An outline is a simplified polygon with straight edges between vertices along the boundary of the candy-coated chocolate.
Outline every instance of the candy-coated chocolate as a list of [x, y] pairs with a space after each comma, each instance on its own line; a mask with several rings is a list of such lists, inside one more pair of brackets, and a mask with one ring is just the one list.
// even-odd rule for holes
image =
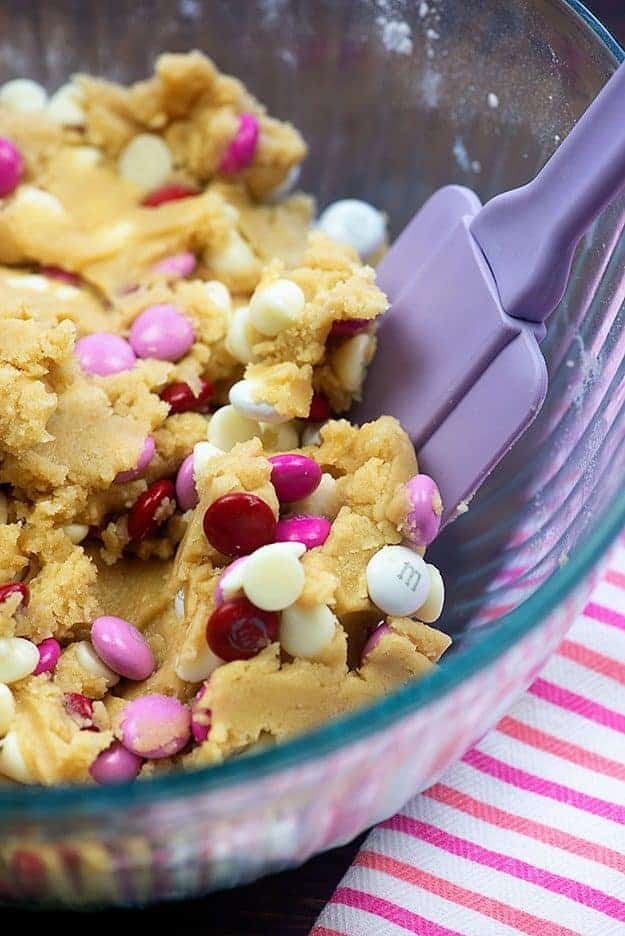
[[223, 570], [218, 579], [214, 594], [214, 600], [215, 606], [218, 606], [226, 600], [233, 598], [243, 590], [243, 569], [245, 564], [248, 560], [250, 556], [242, 556], [233, 561]]
[[430, 586], [430, 577], [425, 562], [417, 553], [405, 546], [394, 545], [382, 547], [369, 561], [366, 568], [366, 577], [368, 592], [371, 599], [381, 610], [387, 614], [398, 616], [412, 616], [427, 599]]
[[176, 495], [173, 483], [168, 480], [161, 480], [153, 483], [137, 500], [131, 509], [128, 518], [128, 533], [131, 542], [137, 542], [155, 533], [159, 526], [167, 520], [174, 513], [176, 502]]
[[279, 616], [276, 612], [262, 610], [256, 607], [246, 597], [239, 597], [224, 602], [213, 611], [207, 623], [207, 641], [212, 651], [223, 660], [228, 661], [248, 659], [254, 656], [277, 639], [279, 630]]
[[76, 721], [83, 730], [98, 730], [93, 723], [93, 701], [80, 693], [76, 692], [65, 692], [63, 698], [63, 705], [68, 715]]
[[110, 333], [102, 332], [84, 336], [77, 341], [74, 350], [83, 371], [88, 374], [106, 376], [124, 371], [133, 369], [136, 362], [136, 356], [130, 344], [120, 336]]
[[331, 407], [325, 395], [320, 392], [315, 391], [313, 394], [308, 416], [305, 418], [310, 422], [322, 422], [330, 417], [331, 413]]
[[123, 746], [118, 740], [114, 740], [111, 745], [97, 756], [89, 769], [89, 773], [96, 783], [103, 785], [132, 781], [137, 777], [143, 762], [142, 758]]
[[160, 394], [160, 398], [170, 406], [170, 414], [176, 414], [189, 411], [196, 412], [208, 412], [214, 389], [213, 384], [207, 380], [201, 379], [199, 392], [196, 396], [190, 386], [184, 382], [176, 382], [165, 387]]
[[257, 118], [252, 113], [241, 113], [239, 120], [239, 124], [236, 135], [230, 142], [219, 166], [219, 171], [228, 175], [234, 174], [246, 168], [253, 160], [258, 141], [259, 129]]
[[132, 700], [124, 709], [121, 722], [122, 744], [141, 758], [157, 759], [174, 755], [186, 745], [191, 735], [191, 714], [189, 708], [174, 698], [160, 694], [149, 694]]
[[392, 633], [390, 626], [383, 622], [374, 629], [364, 646], [361, 653], [361, 665], [363, 664], [368, 656], [378, 644], [381, 639], [388, 634]]
[[91, 629], [91, 641], [100, 659], [114, 672], [128, 679], [138, 681], [148, 678], [154, 670], [156, 665], [153, 653], [147, 640], [139, 630], [127, 621], [115, 616], [101, 616], [94, 620]]
[[210, 709], [206, 709], [201, 706], [201, 700], [206, 693], [207, 685], [206, 681], [198, 691], [193, 701], [191, 709], [191, 729], [194, 740], [198, 743], [204, 742], [210, 733], [211, 721], [211, 714]]
[[39, 653], [39, 661], [32, 674], [36, 676], [53, 670], [58, 662], [61, 650], [60, 645], [56, 639], [49, 637], [36, 646]]
[[214, 501], [205, 512], [203, 522], [204, 532], [210, 544], [220, 552], [233, 558], [251, 553], [258, 548], [273, 541], [275, 537], [276, 520], [271, 509], [265, 501], [253, 494], [242, 492], [232, 492], [221, 497]]
[[177, 501], [180, 508], [183, 512], [195, 508], [198, 502], [198, 497], [194, 475], [194, 454], [190, 453], [183, 461], [178, 471], [175, 484], [175, 488]]
[[154, 271], [165, 276], [172, 278], [183, 278], [191, 275], [195, 269], [197, 264], [197, 260], [194, 254], [190, 252], [182, 252], [182, 253], [171, 255], [163, 259], [154, 265]]
[[296, 542], [303, 543], [307, 549], [312, 549], [322, 545], [328, 537], [331, 527], [330, 521], [324, 517], [318, 516], [295, 516], [282, 519], [278, 522], [276, 529], [276, 542]]
[[350, 337], [366, 329], [369, 325], [370, 321], [366, 319], [348, 319], [335, 321], [332, 326], [330, 333], [330, 337]]
[[6, 138], [0, 137], [0, 198], [4, 198], [12, 193], [18, 185], [22, 178], [24, 166], [22, 157], [19, 150], [12, 141]]
[[409, 504], [407, 512], [400, 528], [406, 539], [412, 546], [428, 546], [436, 537], [440, 528], [442, 512], [442, 503], [439, 490], [432, 478], [424, 474], [419, 474], [412, 477], [406, 484], [405, 488]]
[[119, 484], [128, 482], [139, 478], [144, 472], [150, 463], [155, 453], [155, 444], [152, 436], [147, 436], [144, 442], [135, 467], [128, 470], [119, 472], [114, 479], [115, 483]]
[[21, 596], [21, 601], [19, 607], [24, 608], [28, 605], [30, 598], [30, 593], [28, 585], [23, 582], [16, 582], [14, 583], [10, 583], [0, 586], [0, 603], [6, 601], [11, 595], [18, 594]]
[[166, 203], [183, 199], [194, 196], [199, 194], [199, 190], [188, 185], [177, 183], [170, 183], [155, 190], [146, 196], [142, 201], [142, 205], [148, 207], [157, 207]]
[[322, 473], [321, 468], [317, 462], [305, 456], [293, 453], [287, 453], [272, 456], [268, 459], [272, 466], [271, 480], [276, 492], [278, 499], [281, 503], [289, 503], [300, 500], [310, 495], [319, 485]]
[[133, 321], [129, 334], [129, 342], [137, 357], [171, 361], [177, 361], [189, 351], [194, 341], [194, 331], [191, 322], [173, 306], [168, 304], [158, 304], [147, 308]]

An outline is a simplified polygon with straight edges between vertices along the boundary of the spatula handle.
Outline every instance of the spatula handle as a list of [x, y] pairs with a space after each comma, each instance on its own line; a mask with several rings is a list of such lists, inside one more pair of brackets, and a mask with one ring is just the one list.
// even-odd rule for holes
[[496, 196], [475, 216], [470, 229], [481, 248], [497, 283], [503, 307], [510, 316], [534, 322], [543, 322], [555, 308], [565, 292], [575, 248], [580, 238], [600, 212], [625, 185], [625, 64], [614, 74], [534, 180], [521, 188]]

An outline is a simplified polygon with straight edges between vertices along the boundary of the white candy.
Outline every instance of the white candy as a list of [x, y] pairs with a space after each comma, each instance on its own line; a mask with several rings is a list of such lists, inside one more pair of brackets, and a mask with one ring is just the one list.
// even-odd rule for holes
[[208, 280], [203, 285], [205, 290], [211, 302], [223, 311], [230, 312], [232, 304], [230, 291], [226, 285], [217, 280]]
[[223, 661], [213, 653], [208, 644], [205, 644], [199, 652], [189, 652], [190, 648], [183, 648], [178, 658], [175, 669], [176, 675], [182, 680], [193, 683], [200, 682], [205, 679], [216, 669], [221, 665]]
[[272, 283], [257, 289], [250, 300], [250, 316], [252, 324], [261, 334], [272, 337], [299, 322], [303, 315], [305, 304], [305, 297], [300, 287], [289, 279], [278, 279]]
[[235, 310], [230, 320], [228, 331], [225, 342], [226, 349], [236, 360], [242, 363], [250, 363], [254, 357], [252, 348], [256, 338], [251, 323], [249, 306], [243, 306]]
[[375, 605], [387, 614], [402, 616], [412, 616], [426, 601], [430, 586], [430, 576], [425, 563], [414, 551], [404, 546], [385, 546], [370, 559], [366, 569], [366, 579], [369, 596]]
[[322, 516], [330, 520], [334, 520], [340, 509], [340, 503], [335, 479], [328, 473], [323, 473], [320, 483], [315, 491], [307, 497], [291, 505], [292, 511], [295, 514]]
[[72, 523], [62, 527], [65, 533], [73, 544], [79, 544], [85, 539], [89, 532], [89, 526], [84, 524]]
[[243, 580], [244, 570], [247, 564], [247, 557], [243, 557], [243, 561], [231, 564], [220, 577], [219, 585], [224, 600], [230, 600], [239, 594], [243, 589]]
[[8, 731], [15, 712], [15, 704], [12, 692], [6, 684], [0, 682], [0, 738], [4, 737]]
[[39, 292], [47, 292], [50, 288], [50, 281], [44, 276], [37, 274], [23, 274], [19, 275], [7, 275], [4, 283], [12, 288], [23, 289], [28, 289]]
[[194, 446], [193, 453], [193, 474], [196, 484], [200, 481], [207, 477], [209, 470], [209, 464], [215, 457], [223, 454], [223, 450], [218, 448], [210, 442], [199, 442]]
[[295, 602], [304, 588], [305, 578], [304, 570], [299, 558], [305, 551], [304, 544], [287, 542], [271, 544], [261, 547], [249, 556], [248, 560], [243, 566], [242, 584], [246, 596], [256, 607], [270, 611], [282, 610]]
[[0, 775], [21, 783], [32, 783], [34, 779], [24, 759], [20, 749], [16, 732], [11, 730], [0, 744]]
[[299, 446], [299, 437], [295, 423], [292, 420], [288, 422], [277, 424], [273, 424], [260, 422], [264, 449], [268, 451], [280, 452], [289, 451]]
[[342, 199], [328, 206], [319, 217], [317, 226], [334, 240], [352, 246], [362, 259], [366, 261], [376, 254], [384, 244], [386, 237], [386, 222], [382, 213], [369, 203], [355, 199]]
[[42, 209], [51, 214], [59, 215], [64, 213], [63, 205], [57, 197], [35, 186], [25, 184], [18, 187], [15, 197], [15, 201], [19, 204]]
[[321, 423], [313, 423], [307, 424], [302, 434], [302, 446], [312, 445], [317, 446], [321, 444], [320, 430], [325, 425], [325, 421]]
[[308, 659], [316, 658], [334, 639], [337, 620], [328, 606], [324, 604], [318, 604], [311, 607], [303, 607], [295, 604], [282, 611], [279, 639], [284, 650], [292, 656]]
[[111, 688], [119, 682], [120, 676], [114, 672], [100, 659], [90, 641], [79, 641], [74, 644], [75, 648], [76, 659], [79, 665], [91, 675], [103, 678], [107, 688]]
[[438, 569], [431, 564], [425, 564], [430, 577], [430, 584], [427, 598], [424, 604], [418, 608], [416, 615], [421, 622], [428, 623], [433, 623], [439, 619], [444, 605], [445, 594], [444, 583], [441, 575]]
[[298, 164], [291, 168], [282, 182], [272, 190], [267, 199], [270, 203], [278, 203], [284, 199], [292, 190], [298, 182], [301, 172], [301, 166]]
[[181, 588], [176, 591], [174, 598], [174, 613], [178, 619], [183, 619], [185, 615], [185, 601], [184, 590]]
[[289, 421], [291, 417], [279, 413], [274, 406], [265, 402], [256, 402], [258, 383], [248, 379], [244, 379], [234, 384], [229, 391], [229, 399], [231, 404], [240, 412], [251, 419], [268, 423], [276, 424]]
[[361, 389], [365, 376], [367, 364], [371, 357], [372, 345], [372, 338], [367, 334], [359, 334], [349, 339], [340, 345], [332, 356], [332, 368], [337, 375], [343, 387], [351, 394], [357, 394]]
[[241, 278], [257, 276], [259, 269], [259, 262], [250, 247], [237, 231], [231, 230], [227, 244], [215, 252], [210, 251], [207, 258], [209, 264], [214, 274], [220, 278], [235, 280]]
[[208, 427], [208, 441], [224, 452], [228, 452], [238, 443], [246, 441], [256, 436], [260, 438], [260, 428], [258, 422], [247, 417], [241, 413], [233, 405], [226, 405], [218, 409], [211, 418]]
[[39, 652], [35, 644], [24, 638], [13, 637], [0, 639], [0, 682], [9, 685], [31, 674], [39, 662]]
[[118, 168], [121, 175], [127, 180], [132, 182], [144, 190], [151, 190], [159, 188], [167, 181], [171, 174], [173, 162], [171, 151], [162, 138], [154, 134], [142, 133], [134, 137], [121, 153], [118, 160]]
[[47, 102], [47, 92], [40, 84], [29, 79], [14, 79], [4, 84], [0, 89], [0, 104], [8, 109], [25, 113], [31, 113], [43, 110]]
[[49, 119], [56, 123], [66, 126], [82, 126], [85, 121], [85, 115], [81, 103], [84, 98], [83, 89], [72, 83], [67, 83], [59, 88], [51, 97], [47, 107], [47, 115]]

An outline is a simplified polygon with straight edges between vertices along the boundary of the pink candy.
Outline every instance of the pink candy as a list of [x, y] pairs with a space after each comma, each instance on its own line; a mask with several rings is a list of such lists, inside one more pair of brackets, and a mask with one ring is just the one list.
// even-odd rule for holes
[[184, 460], [179, 468], [175, 483], [176, 495], [179, 507], [183, 512], [195, 508], [198, 502], [198, 496], [194, 476], [194, 456], [192, 452]]
[[154, 267], [154, 271], [172, 278], [183, 278], [192, 274], [195, 269], [197, 262], [195, 255], [190, 252], [185, 252], [169, 256], [158, 262]]
[[430, 476], [420, 474], [411, 478], [406, 485], [406, 491], [409, 501], [409, 508], [402, 525], [402, 531], [410, 544], [414, 546], [427, 546], [434, 540], [438, 533], [440, 528], [442, 509], [441, 497], [437, 486]]
[[201, 700], [205, 693], [207, 688], [207, 682], [205, 682], [196, 695], [191, 707], [191, 729], [194, 740], [198, 743], [204, 742], [210, 733], [211, 721], [211, 714], [209, 709], [203, 708], [200, 704]]
[[332, 337], [352, 336], [366, 329], [369, 325], [371, 321], [364, 319], [351, 319], [347, 320], [338, 320], [333, 323], [330, 333]]
[[0, 137], [0, 197], [5, 197], [13, 192], [21, 180], [23, 173], [23, 162], [21, 154], [19, 150], [9, 139]]
[[132, 680], [142, 680], [151, 675], [155, 668], [155, 661], [151, 648], [142, 633], [135, 627], [123, 619], [113, 616], [102, 616], [94, 620], [91, 630], [91, 640], [98, 655], [107, 666], [116, 673]]
[[191, 735], [191, 713], [187, 707], [174, 698], [159, 694], [149, 694], [131, 701], [125, 708], [121, 723], [122, 739], [124, 746], [140, 757], [156, 759], [174, 755], [186, 745]]
[[177, 361], [189, 351], [194, 341], [194, 332], [190, 321], [173, 306], [166, 304], [158, 304], [145, 309], [135, 320], [130, 328], [129, 341], [132, 349], [139, 358], [155, 358], [160, 360]]
[[277, 523], [275, 540], [283, 542], [287, 541], [303, 543], [308, 550], [323, 545], [328, 536], [332, 525], [326, 518], [319, 516], [295, 516], [281, 520]]
[[84, 336], [76, 342], [75, 351], [82, 369], [85, 373], [105, 376], [132, 369], [136, 361], [135, 355], [130, 345], [118, 335], [103, 332]]
[[60, 655], [61, 650], [60, 645], [56, 639], [52, 638], [48, 638], [41, 642], [37, 647], [39, 654], [39, 661], [32, 675], [39, 675], [53, 670], [57, 663]]
[[272, 466], [271, 481], [275, 489], [278, 500], [282, 503], [288, 503], [299, 500], [308, 496], [318, 487], [322, 474], [320, 466], [313, 460], [305, 456], [294, 454], [278, 454], [268, 459]]
[[393, 632], [390, 626], [384, 623], [380, 623], [370, 636], [362, 650], [361, 657], [361, 665], [364, 663], [367, 657], [374, 649], [378, 644], [381, 638]]
[[217, 608], [221, 604], [226, 600], [223, 591], [224, 584], [230, 576], [233, 571], [241, 564], [247, 561], [248, 556], [241, 556], [229, 564], [222, 572], [218, 579], [214, 594], [214, 603]]
[[89, 773], [96, 782], [103, 785], [134, 780], [138, 774], [143, 762], [141, 758], [123, 746], [119, 741], [115, 740], [109, 747], [98, 755], [89, 769]]
[[135, 467], [128, 470], [119, 472], [114, 479], [115, 483], [119, 484], [128, 482], [136, 479], [141, 476], [151, 461], [155, 453], [155, 444], [153, 438], [148, 435], [145, 440], [141, 450]]
[[259, 134], [259, 126], [256, 117], [248, 112], [240, 115], [238, 133], [230, 143], [219, 166], [219, 171], [225, 174], [234, 174], [244, 169], [252, 162], [257, 147]]

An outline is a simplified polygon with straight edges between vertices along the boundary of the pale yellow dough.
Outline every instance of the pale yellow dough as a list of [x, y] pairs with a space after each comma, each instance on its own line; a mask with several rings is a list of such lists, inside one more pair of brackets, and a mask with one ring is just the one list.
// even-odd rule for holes
[[[305, 554], [302, 605], [328, 604], [338, 621], [333, 641], [316, 659], [290, 658], [276, 642], [250, 660], [225, 663], [213, 672], [201, 705], [211, 713], [210, 737], [174, 758], [177, 767], [192, 768], [241, 753], [257, 743], [275, 743], [370, 701], [432, 668], [450, 642], [444, 634], [413, 619], [390, 619], [391, 632], [360, 665], [361, 650], [372, 628], [384, 617], [367, 596], [366, 563], [382, 546], [399, 543], [406, 506], [402, 485], [418, 470], [411, 442], [396, 421], [387, 416], [358, 429], [339, 417], [320, 428], [320, 444], [297, 449], [314, 390], [326, 395], [335, 414], [346, 411], [361, 389], [346, 382], [340, 353], [346, 339], [329, 338], [333, 322], [353, 318], [370, 320], [365, 365], [375, 350], [374, 321], [388, 306], [371, 270], [352, 251], [311, 230], [315, 203], [300, 192], [273, 203], [271, 195], [305, 156], [306, 147], [295, 128], [270, 116], [236, 79], [223, 75], [200, 53], [160, 56], [153, 78], [126, 88], [83, 75], [77, 78], [84, 95], [85, 126], [66, 130], [46, 118], [0, 109], [0, 136], [12, 139], [25, 157], [25, 177], [14, 193], [0, 202], [0, 585], [25, 580], [31, 592], [27, 608], [14, 596], [0, 604], [0, 638], [25, 637], [37, 643], [54, 636], [63, 648], [53, 675], [28, 676], [11, 685], [16, 708], [9, 728], [19, 748], [29, 783], [89, 782], [89, 765], [119, 732], [126, 700], [155, 691], [190, 702], [202, 684], [183, 676], [206, 652], [205, 624], [214, 607], [213, 591], [226, 559], [208, 544], [202, 528], [203, 512], [219, 495], [242, 490], [263, 498], [277, 517], [279, 508], [266, 455], [279, 450], [299, 450], [319, 463], [325, 476], [319, 491], [291, 511], [321, 512], [334, 522], [326, 544]], [[198, 413], [171, 414], [159, 393], [172, 382], [184, 381], [197, 391], [200, 378], [214, 383], [214, 407], [226, 404], [230, 386], [243, 377], [251, 378], [265, 401], [290, 420], [286, 427], [259, 424], [255, 437], [212, 459], [207, 476], [198, 479], [199, 505], [194, 511], [174, 513], [154, 536], [129, 545], [128, 510], [152, 481], [174, 477], [182, 461], [207, 436], [209, 416]], [[105, 330], [126, 337], [136, 315], [156, 303], [173, 303], [192, 323], [196, 341], [180, 361], [139, 360], [133, 370], [104, 378], [82, 373], [73, 350], [78, 337]], [[157, 671], [144, 682], [109, 684], [103, 675], [85, 669], [81, 649], [95, 617], [103, 613], [123, 616], [145, 633], [157, 660]], [[272, 338], [250, 331], [252, 360], [245, 365], [233, 358], [225, 343], [233, 312], [278, 278], [287, 278], [301, 288], [306, 302], [301, 319]], [[118, 159], [126, 146], [140, 133], [157, 134], [170, 149], [173, 181], [193, 187], [195, 195], [154, 208], [142, 205], [146, 192], [120, 174]], [[251, 165], [232, 178], [219, 173], [219, 163], [244, 111], [260, 121], [259, 143]], [[66, 692], [78, 692], [94, 700], [95, 731], [85, 731], [63, 707]], [[197, 257], [196, 270], [186, 280], [164, 276], [153, 269], [161, 259], [188, 250]], [[155, 440], [156, 453], [142, 479], [114, 484], [116, 474], [133, 467], [147, 435]], [[229, 290], [230, 304], [219, 302], [206, 281], [219, 280]], [[51, 265], [77, 275], [74, 286], [47, 274]], [[173, 767], [168, 759], [144, 765], [141, 776]]]

